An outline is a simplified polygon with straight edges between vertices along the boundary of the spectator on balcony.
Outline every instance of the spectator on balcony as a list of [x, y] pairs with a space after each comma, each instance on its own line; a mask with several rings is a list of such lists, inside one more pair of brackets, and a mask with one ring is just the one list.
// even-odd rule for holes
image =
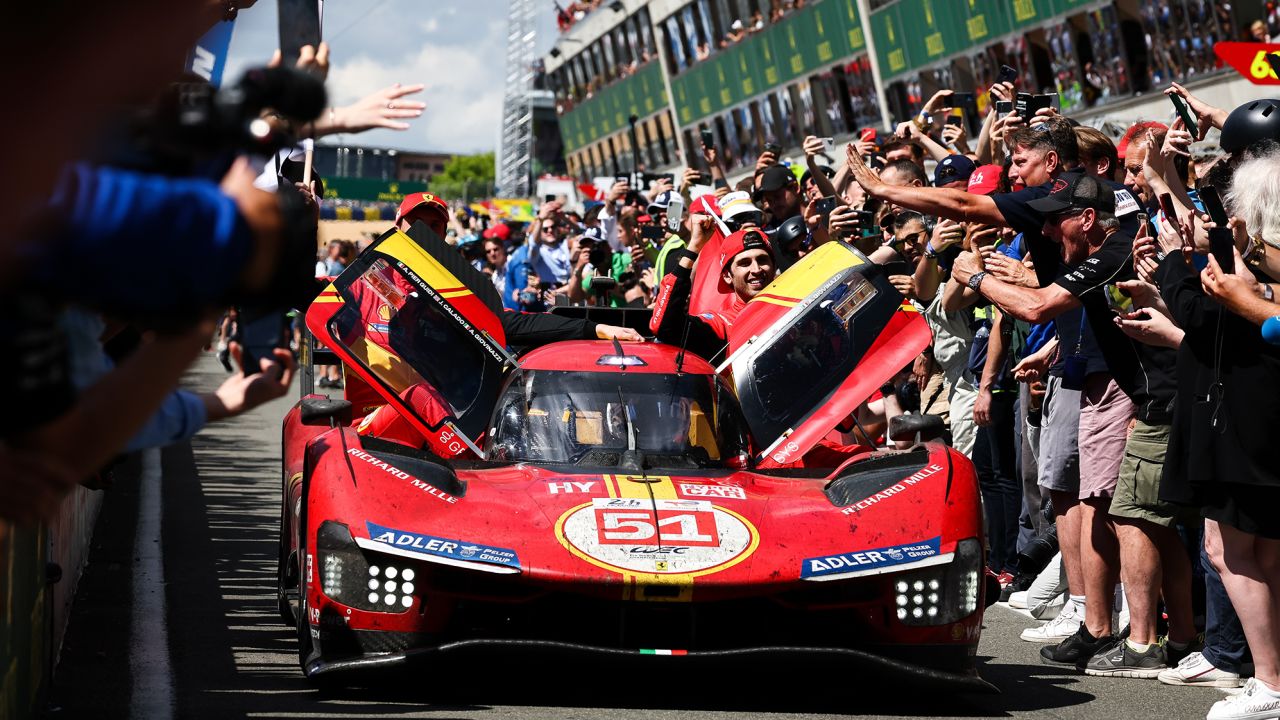
[[720, 47], [724, 48], [741, 41], [746, 35], [743, 22], [739, 19], [735, 19], [731, 25], [729, 31], [720, 43]]
[[710, 49], [708, 43], [705, 41], [701, 41], [696, 47], [695, 57], [697, 61], [703, 61], [710, 57]]

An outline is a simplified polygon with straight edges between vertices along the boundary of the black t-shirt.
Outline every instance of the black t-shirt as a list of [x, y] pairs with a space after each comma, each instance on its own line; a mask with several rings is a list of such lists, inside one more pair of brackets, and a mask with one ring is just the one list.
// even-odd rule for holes
[[[1009, 226], [1023, 234], [1025, 246], [1031, 256], [1041, 288], [1051, 284], [1069, 270], [1063, 264], [1060, 246], [1043, 235], [1044, 215], [1029, 206], [1030, 202], [1044, 197], [1051, 193], [1054, 180], [1044, 184], [1009, 193], [999, 193], [990, 195]], [[1059, 359], [1049, 370], [1050, 375], [1061, 378], [1066, 356], [1075, 352], [1079, 346], [1079, 354], [1086, 358], [1086, 373], [1107, 372], [1107, 364], [1089, 323], [1084, 321], [1082, 310], [1071, 310], [1055, 318], [1060, 344]], [[1137, 216], [1140, 209], [1134, 195], [1124, 185], [1102, 179], [1115, 192], [1117, 216], [1120, 220], [1120, 231], [1129, 237], [1135, 236], [1138, 230]]]
[[[1133, 237], [1121, 232], [1114, 232], [1106, 239], [1101, 247], [1078, 265], [1069, 268], [1054, 282], [1080, 300], [1088, 319], [1088, 325], [1105, 360], [1105, 366], [1120, 387], [1137, 405], [1139, 419], [1152, 424], [1168, 424], [1171, 420], [1171, 406], [1177, 390], [1175, 377], [1176, 351], [1168, 348], [1152, 346], [1132, 340], [1114, 324], [1114, 313], [1107, 304], [1104, 286], [1135, 278], [1132, 260]], [[1068, 323], [1063, 315], [1058, 322], [1060, 337], [1067, 329]], [[1075, 346], [1069, 346], [1063, 337], [1063, 352], [1069, 352]]]
[[[1061, 258], [1061, 247], [1043, 235], [1044, 215], [1028, 206], [1030, 202], [1048, 196], [1054, 183], [1051, 181], [1042, 185], [1031, 187], [1012, 193], [998, 193], [990, 196], [1011, 228], [1024, 234], [1024, 241], [1032, 258], [1038, 278], [1043, 288], [1058, 278], [1065, 270]], [[1133, 193], [1122, 184], [1102, 179], [1115, 192], [1116, 215], [1120, 222], [1120, 231], [1129, 237], [1135, 237], [1139, 229], [1137, 217], [1140, 207]]]

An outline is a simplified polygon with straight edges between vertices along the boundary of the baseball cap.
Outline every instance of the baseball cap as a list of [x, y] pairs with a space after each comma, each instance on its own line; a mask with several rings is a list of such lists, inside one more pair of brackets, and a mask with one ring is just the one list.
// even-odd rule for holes
[[793, 173], [788, 167], [774, 164], [768, 167], [760, 173], [756, 188], [756, 193], [770, 192], [796, 184], [797, 179]]
[[710, 214], [719, 216], [721, 211], [714, 194], [709, 193], [694, 199], [690, 205], [690, 214]]
[[[836, 171], [832, 168], [830, 166], [820, 165], [819, 168], [822, 173], [829, 179], [834, 178]], [[811, 170], [806, 170], [803, 174], [800, 180], [802, 186], [813, 178]]]
[[749, 250], [764, 249], [772, 255], [772, 246], [764, 232], [757, 228], [744, 228], [733, 233], [726, 238], [720, 246], [719, 265], [721, 276], [717, 281], [719, 290], [723, 292], [732, 292], [732, 287], [722, 279], [723, 269], [728, 265], [740, 254]]
[[933, 184], [939, 186], [958, 181], [968, 181], [976, 168], [976, 164], [966, 156], [958, 154], [951, 154], [939, 161], [935, 168]]
[[482, 234], [483, 239], [497, 239], [505, 242], [509, 239], [511, 230], [507, 224], [503, 223], [498, 223], [485, 230]]
[[406, 195], [399, 207], [395, 220], [398, 221], [411, 212], [424, 205], [438, 212], [447, 220], [448, 216], [448, 209], [446, 203], [439, 197], [427, 192], [418, 192]]
[[988, 164], [975, 168], [969, 176], [967, 190], [970, 194], [989, 195], [998, 189], [1003, 169], [1001, 165]]
[[1045, 197], [1028, 202], [1028, 207], [1047, 216], [1073, 209], [1092, 208], [1096, 210], [1114, 214], [1115, 210], [1115, 194], [1111, 188], [1090, 175], [1073, 173], [1060, 176], [1053, 184], [1050, 194]]
[[731, 29], [736, 30], [742, 30], [744, 26], [743, 22], [739, 19], [735, 19], [731, 25]]
[[580, 243], [584, 241], [599, 243], [603, 243], [605, 240], [604, 234], [602, 229], [598, 227], [588, 227], [584, 229], [579, 238]]
[[667, 190], [657, 194], [649, 204], [646, 211], [651, 214], [666, 211], [675, 192]]
[[748, 213], [753, 213], [762, 218], [763, 214], [761, 210], [753, 204], [751, 197], [746, 191], [736, 191], [725, 194], [719, 201], [720, 216], [726, 222], [744, 219], [742, 216]]

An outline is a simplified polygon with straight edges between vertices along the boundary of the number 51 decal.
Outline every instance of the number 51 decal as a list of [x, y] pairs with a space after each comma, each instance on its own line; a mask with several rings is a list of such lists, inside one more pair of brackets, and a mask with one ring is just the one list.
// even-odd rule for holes
[[721, 544], [711, 502], [656, 500], [656, 523], [654, 509], [647, 502], [641, 507], [639, 503], [627, 508], [600, 506], [595, 507], [598, 543], [612, 545], [641, 545], [681, 547], [717, 547]]

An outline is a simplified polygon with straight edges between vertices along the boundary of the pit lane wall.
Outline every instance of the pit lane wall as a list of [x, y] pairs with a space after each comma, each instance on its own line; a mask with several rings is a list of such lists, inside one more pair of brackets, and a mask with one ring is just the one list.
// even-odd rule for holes
[[39, 717], [44, 707], [78, 579], [87, 559], [94, 526], [101, 504], [102, 492], [78, 487], [63, 503], [59, 513], [52, 523], [35, 527], [16, 527], [0, 521], [0, 717], [15, 720]]

